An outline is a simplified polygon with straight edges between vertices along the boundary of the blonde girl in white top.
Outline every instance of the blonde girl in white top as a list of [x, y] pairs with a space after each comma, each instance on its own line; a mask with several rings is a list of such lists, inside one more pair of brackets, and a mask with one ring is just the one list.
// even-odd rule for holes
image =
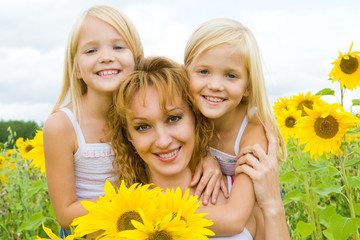
[[[52, 113], [46, 121], [44, 127], [44, 146], [48, 187], [50, 196], [58, 222], [64, 228], [68, 228], [74, 218], [81, 216], [87, 213], [79, 201], [86, 199], [95, 201], [103, 192], [105, 180], [110, 178], [113, 173], [112, 162], [114, 155], [106, 137], [107, 130], [106, 126], [107, 112], [112, 100], [113, 93], [118, 87], [123, 78], [133, 71], [136, 63], [143, 58], [143, 49], [138, 33], [130, 20], [116, 9], [106, 6], [94, 6], [83, 13], [78, 19], [74, 25], [66, 48], [65, 65], [62, 90]], [[67, 96], [69, 101], [65, 102]]]
[[[213, 121], [215, 127], [214, 136], [210, 144], [209, 150], [218, 160], [224, 174], [235, 175], [235, 165], [239, 157], [247, 153], [247, 146], [257, 145], [266, 153], [268, 144], [263, 126], [265, 122], [278, 141], [283, 151], [283, 158], [287, 157], [285, 145], [268, 100], [265, 85], [259, 51], [255, 38], [250, 30], [235, 20], [223, 18], [210, 20], [200, 25], [190, 37], [186, 46], [184, 58], [184, 64], [189, 74], [190, 80], [190, 88], [197, 106], [204, 115]], [[253, 183], [248, 175], [239, 172], [238, 176], [241, 180], [234, 183], [231, 195], [238, 194], [242, 196], [242, 202], [231, 206], [234, 212], [243, 213], [241, 218], [234, 218], [234, 224], [241, 226], [245, 225], [250, 215], [244, 209], [253, 208], [255, 199], [254, 194]], [[224, 223], [227, 216], [223, 213]]]

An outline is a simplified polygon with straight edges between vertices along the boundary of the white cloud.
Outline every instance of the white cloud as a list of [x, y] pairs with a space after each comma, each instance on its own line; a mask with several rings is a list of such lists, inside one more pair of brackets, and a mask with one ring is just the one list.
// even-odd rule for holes
[[54, 49], [48, 52], [40, 52], [39, 50], [30, 48], [22, 48], [18, 49], [14, 48], [6, 48], [0, 47], [0, 65], [3, 70], [1, 71], [2, 75], [0, 79], [1, 90], [0, 91], [0, 102], [7, 103], [21, 102], [25, 101], [44, 102], [51, 102], [60, 90], [62, 75], [62, 70], [64, 54], [64, 49]]
[[[3, 104], [5, 103], [0, 103], [1, 114], [0, 115], [0, 120], [8, 121], [9, 120], [15, 120], [34, 121], [38, 123], [40, 125], [42, 125], [51, 112], [52, 108], [52, 104], [46, 103], [41, 103], [26, 102], [22, 103], [11, 103]], [[21, 116], [21, 118], [18, 117]]]

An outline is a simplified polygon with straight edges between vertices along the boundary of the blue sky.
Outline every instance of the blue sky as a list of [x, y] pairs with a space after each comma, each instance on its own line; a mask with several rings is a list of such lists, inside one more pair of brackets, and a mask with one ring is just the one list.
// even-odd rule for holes
[[[301, 1], [264, 1], [223, 0], [219, 1], [203, 0], [155, 0], [151, 1], [139, 0], [65, 0], [61, 1], [51, 0], [14, 0], [10, 1], [0, 0], [0, 71], [3, 75], [0, 79], [0, 120], [33, 120], [41, 123], [45, 121], [60, 92], [65, 46], [71, 26], [80, 13], [93, 5], [104, 4], [117, 8], [131, 18], [138, 30], [143, 43], [146, 56], [163, 55], [182, 63], [184, 49], [187, 39], [199, 24], [212, 18], [225, 17], [236, 19], [252, 30], [258, 42], [262, 55], [269, 98], [272, 103], [278, 98], [310, 91], [314, 94], [323, 88], [328, 87], [338, 91], [339, 84], [328, 81], [328, 74], [333, 66], [329, 64], [338, 57], [338, 51], [347, 52], [352, 41], [354, 42], [353, 50], [360, 51], [360, 16], [357, 12], [360, 8], [360, 1], [307, 0]], [[353, 98], [360, 98], [360, 88], [347, 92], [347, 103]], [[327, 98], [329, 102], [336, 101], [336, 98]]]

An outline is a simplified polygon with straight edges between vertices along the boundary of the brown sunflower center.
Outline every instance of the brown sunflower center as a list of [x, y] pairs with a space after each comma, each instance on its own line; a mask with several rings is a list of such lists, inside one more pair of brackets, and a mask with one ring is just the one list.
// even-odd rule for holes
[[302, 112], [301, 116], [304, 117], [302, 116], [307, 116], [309, 115], [305, 112], [304, 107], [306, 107], [310, 109], [313, 109], [313, 101], [309, 100], [305, 100], [301, 102], [300, 102], [297, 108], [297, 110], [301, 110]]
[[142, 221], [141, 217], [137, 212], [133, 211], [130, 211], [123, 213], [119, 218], [117, 222], [117, 229], [119, 232], [125, 230], [131, 230], [135, 229], [135, 228], [131, 222], [131, 220], [135, 220], [142, 223]]
[[33, 149], [34, 147], [30, 144], [25, 147], [25, 152], [27, 153]]
[[290, 117], [292, 116], [288, 117], [285, 119], [285, 123], [286, 127], [291, 128], [293, 128], [295, 124], [296, 120], [292, 117]]
[[334, 117], [330, 116], [328, 116], [324, 118], [320, 118], [316, 119], [314, 126], [315, 133], [320, 137], [325, 139], [329, 139], [335, 136], [337, 133], [339, 129], [339, 125], [337, 121]]
[[173, 239], [171, 235], [165, 231], [158, 231], [156, 232], [149, 236], [150, 237], [145, 240], [171, 240]]
[[354, 57], [350, 56], [349, 55], [349, 59], [346, 59], [342, 58], [340, 64], [341, 71], [347, 74], [351, 74], [355, 72], [356, 72], [357, 68], [358, 70], [359, 64], [358, 59]]

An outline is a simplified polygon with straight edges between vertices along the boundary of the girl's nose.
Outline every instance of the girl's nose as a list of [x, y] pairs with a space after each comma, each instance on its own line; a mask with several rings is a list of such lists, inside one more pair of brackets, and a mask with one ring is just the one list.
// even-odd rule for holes
[[164, 127], [158, 127], [156, 131], [156, 136], [155, 145], [160, 148], [167, 148], [170, 144], [172, 141], [172, 137], [168, 130]]
[[107, 53], [103, 53], [99, 58], [99, 60], [98, 58], [99, 63], [106, 63], [113, 62], [115, 60], [114, 56], [111, 56], [113, 55]]
[[207, 86], [210, 90], [215, 91], [223, 91], [224, 89], [223, 83], [222, 82], [221, 77], [217, 76], [212, 76], [214, 77], [210, 77], [212, 78], [208, 80], [208, 82]]

